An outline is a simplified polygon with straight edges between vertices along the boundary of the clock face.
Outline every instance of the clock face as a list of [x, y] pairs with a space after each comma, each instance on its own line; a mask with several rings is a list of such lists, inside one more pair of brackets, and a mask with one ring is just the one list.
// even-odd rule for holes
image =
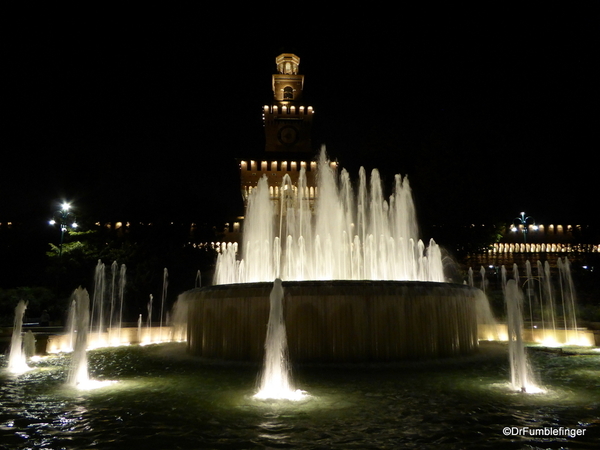
[[279, 130], [278, 134], [278, 138], [281, 143], [287, 145], [292, 145], [296, 143], [298, 139], [298, 134], [297, 130], [293, 127], [288, 125], [288, 126], [283, 127]]

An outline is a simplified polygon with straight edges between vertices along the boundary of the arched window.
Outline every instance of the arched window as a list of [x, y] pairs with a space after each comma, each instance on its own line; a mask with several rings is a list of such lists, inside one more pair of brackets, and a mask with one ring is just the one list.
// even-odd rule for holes
[[293, 88], [289, 86], [285, 86], [283, 90], [283, 100], [293, 100]]

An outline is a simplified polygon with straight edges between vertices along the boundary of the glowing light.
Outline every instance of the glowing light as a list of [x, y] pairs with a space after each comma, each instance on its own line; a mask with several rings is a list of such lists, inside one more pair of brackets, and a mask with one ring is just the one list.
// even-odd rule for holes
[[532, 384], [527, 384], [525, 387], [520, 390], [521, 393], [528, 394], [535, 394], [546, 393], [546, 390]]
[[560, 347], [561, 345], [555, 338], [551, 337], [546, 337], [540, 341], [541, 344], [548, 347]]
[[32, 368], [28, 366], [26, 362], [23, 360], [24, 361], [19, 361], [15, 362], [11, 365], [10, 365], [8, 369], [9, 373], [16, 375], [19, 375], [28, 371], [32, 370]]
[[83, 381], [76, 384], [75, 388], [79, 390], [92, 390], [112, 385], [119, 382], [115, 380], [89, 380]]
[[587, 346], [594, 346], [594, 342], [590, 335], [588, 334], [579, 333], [578, 337], [576, 338], [571, 338], [568, 340], [566, 345]]
[[309, 394], [305, 391], [298, 389], [294, 391], [288, 390], [283, 390], [275, 388], [270, 388], [269, 387], [260, 390], [256, 395], [252, 396], [257, 399], [264, 400], [270, 399], [277, 400], [284, 400], [299, 401], [308, 398]]

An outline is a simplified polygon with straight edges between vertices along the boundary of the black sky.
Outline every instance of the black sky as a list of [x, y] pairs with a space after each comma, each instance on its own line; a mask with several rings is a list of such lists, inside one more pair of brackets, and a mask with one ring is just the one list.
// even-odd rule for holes
[[52, 10], [47, 17], [15, 16], [6, 41], [5, 127], [0, 199], [0, 220], [35, 220], [52, 212], [54, 200], [71, 198], [84, 213], [104, 219], [157, 218], [220, 220], [241, 212], [236, 158], [262, 150], [264, 144], [260, 108], [271, 100], [271, 75], [275, 70], [275, 56], [283, 51], [298, 53], [305, 78], [305, 97], [315, 108], [314, 148], [326, 143], [329, 153], [354, 174], [359, 165], [381, 169], [389, 185], [394, 173], [409, 174], [421, 218], [435, 223], [510, 220], [523, 209], [541, 222], [597, 222], [597, 133], [597, 23], [588, 12], [566, 10], [478, 12], [431, 15], [393, 15], [381, 10], [371, 17], [362, 10], [324, 19], [307, 7], [300, 16], [270, 16], [212, 13], [200, 9], [142, 12], [74, 11], [77, 20]]

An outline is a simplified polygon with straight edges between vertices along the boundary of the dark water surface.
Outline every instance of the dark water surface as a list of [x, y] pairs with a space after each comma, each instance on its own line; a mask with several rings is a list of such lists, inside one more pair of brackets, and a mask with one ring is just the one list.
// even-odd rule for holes
[[[543, 394], [526, 395], [509, 391], [506, 382], [509, 378], [506, 346], [498, 344], [483, 344], [478, 355], [457, 359], [370, 366], [303, 366], [295, 368], [294, 378], [297, 386], [311, 395], [301, 402], [279, 401], [258, 401], [253, 398], [259, 367], [252, 365], [210, 362], [187, 356], [184, 344], [163, 344], [144, 347], [137, 346], [89, 351], [91, 376], [96, 379], [119, 380], [117, 384], [88, 391], [64, 387], [70, 356], [52, 356], [35, 364], [36, 369], [18, 376], [9, 376], [3, 368], [0, 375], [0, 449], [46, 448], [51, 449], [256, 449], [283, 448], [312, 449], [346, 448], [351, 449], [557, 449], [561, 448], [584, 449], [600, 448], [600, 354], [562, 356], [555, 352], [528, 350], [536, 371], [547, 391]], [[557, 428], [563, 427], [586, 432], [584, 436], [504, 436], [504, 427]], [[1, 368], [7, 367], [6, 357], [1, 357]]]

